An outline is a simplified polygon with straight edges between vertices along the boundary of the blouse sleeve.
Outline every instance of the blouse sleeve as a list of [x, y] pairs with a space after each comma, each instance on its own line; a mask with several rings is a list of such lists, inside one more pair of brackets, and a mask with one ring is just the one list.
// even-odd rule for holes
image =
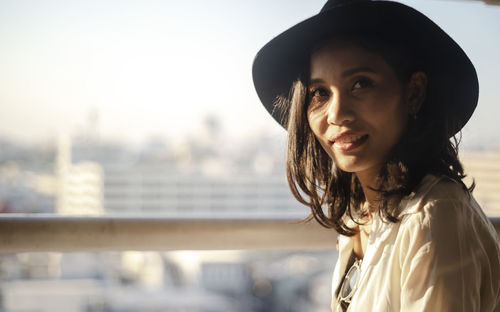
[[497, 281], [500, 273], [495, 263], [498, 263], [498, 247], [494, 238], [496, 234], [492, 234], [490, 225], [484, 216], [469, 208], [465, 210], [462, 202], [448, 199], [435, 201], [426, 205], [420, 213], [410, 216], [404, 222], [404, 232], [402, 236], [400, 257], [401, 275], [401, 311], [495, 311], [497, 306], [499, 293]]

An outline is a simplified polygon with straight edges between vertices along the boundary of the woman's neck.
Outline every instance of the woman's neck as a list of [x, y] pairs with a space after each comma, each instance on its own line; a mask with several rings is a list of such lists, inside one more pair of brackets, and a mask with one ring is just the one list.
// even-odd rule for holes
[[360, 207], [362, 216], [361, 222], [358, 226], [358, 232], [354, 237], [354, 245], [353, 250], [357, 257], [363, 259], [368, 243], [369, 237], [371, 230], [372, 216], [376, 211], [378, 206], [377, 203], [380, 198], [380, 194], [373, 189], [376, 188], [376, 182], [379, 170], [368, 170], [361, 172], [357, 172], [356, 175], [362, 187], [365, 198], [365, 200]]
[[370, 213], [374, 212], [375, 207], [377, 207], [377, 203], [380, 198], [380, 194], [373, 189], [376, 188], [376, 182], [379, 170], [379, 169], [375, 170], [368, 170], [361, 172], [357, 172], [356, 175], [362, 187], [365, 198], [365, 206], [362, 208], [368, 209], [369, 214]]

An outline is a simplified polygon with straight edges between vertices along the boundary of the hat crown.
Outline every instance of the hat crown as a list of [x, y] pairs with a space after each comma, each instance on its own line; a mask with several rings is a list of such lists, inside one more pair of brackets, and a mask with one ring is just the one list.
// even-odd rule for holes
[[370, 2], [370, 0], [329, 0], [322, 8], [320, 12], [322, 12], [330, 10], [338, 7], [351, 5], [352, 4], [364, 2]]

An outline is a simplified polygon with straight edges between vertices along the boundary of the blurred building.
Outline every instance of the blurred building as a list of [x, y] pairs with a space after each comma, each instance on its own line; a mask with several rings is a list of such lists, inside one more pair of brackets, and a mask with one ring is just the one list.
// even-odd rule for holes
[[500, 151], [468, 151], [461, 154], [461, 157], [467, 177], [466, 181], [469, 186], [474, 179], [476, 185], [473, 195], [487, 215], [492, 216], [500, 216]]
[[98, 163], [90, 161], [85, 161], [77, 163], [72, 163], [72, 156], [71, 141], [69, 137], [61, 137], [58, 143], [56, 167], [57, 191], [57, 213], [65, 215], [95, 215], [103, 213], [103, 205], [102, 201], [103, 195], [103, 172], [102, 168]]
[[117, 213], [130, 212], [166, 213], [174, 212], [179, 213], [223, 213], [227, 212], [236, 213], [295, 213], [300, 212], [300, 207], [290, 193], [283, 174], [266, 176], [246, 175], [219, 178], [200, 174], [182, 174], [159, 165], [138, 165], [133, 167], [123, 168], [105, 168], [104, 191], [104, 206], [107, 212]]

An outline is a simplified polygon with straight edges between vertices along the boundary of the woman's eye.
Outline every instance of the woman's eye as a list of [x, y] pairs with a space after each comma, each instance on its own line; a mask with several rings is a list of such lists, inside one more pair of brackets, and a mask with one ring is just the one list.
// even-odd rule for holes
[[365, 78], [361, 78], [356, 81], [352, 87], [352, 90], [355, 90], [367, 88], [373, 86], [373, 82], [371, 79]]
[[311, 89], [310, 94], [311, 98], [320, 98], [328, 96], [328, 91], [326, 89], [322, 88], [317, 88], [312, 90]]

